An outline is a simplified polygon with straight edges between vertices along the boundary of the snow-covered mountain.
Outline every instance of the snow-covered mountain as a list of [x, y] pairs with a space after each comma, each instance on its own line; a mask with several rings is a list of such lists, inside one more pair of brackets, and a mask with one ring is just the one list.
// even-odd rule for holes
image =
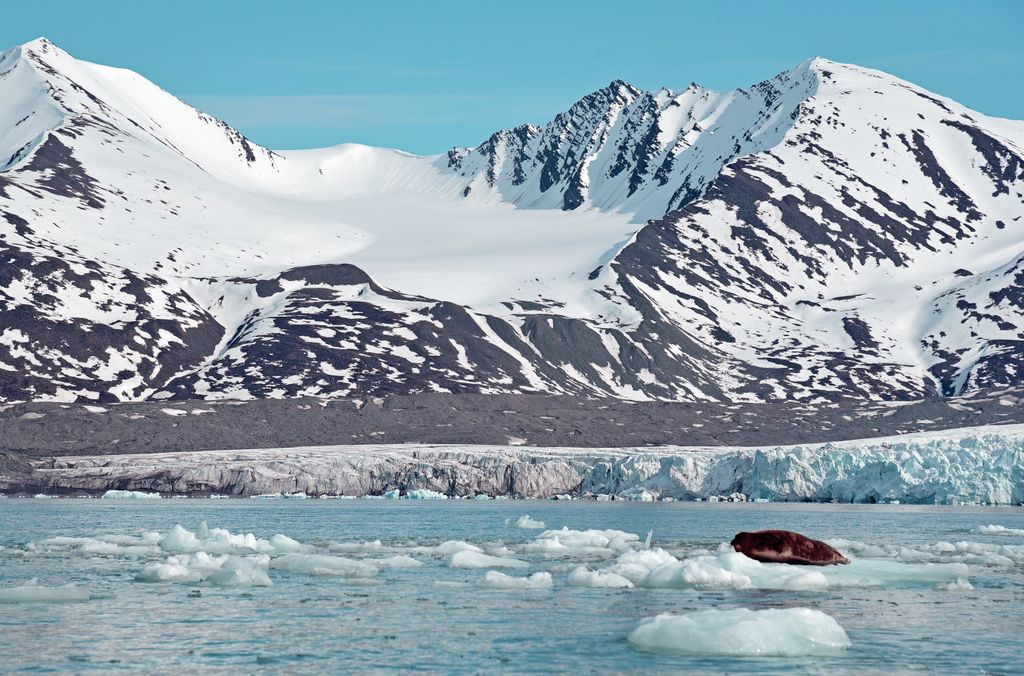
[[1019, 384], [1024, 359], [1024, 123], [987, 117], [884, 73], [814, 58], [752, 88], [720, 93], [698, 87], [645, 93], [619, 80], [585, 97], [547, 124], [498, 131], [480, 145], [429, 158], [352, 144], [310, 151], [269, 151], [130, 71], [84, 63], [42, 38], [0, 55], [0, 399], [117, 400], [202, 397], [367, 396], [425, 391], [567, 393], [640, 399], [723, 400], [907, 398]]

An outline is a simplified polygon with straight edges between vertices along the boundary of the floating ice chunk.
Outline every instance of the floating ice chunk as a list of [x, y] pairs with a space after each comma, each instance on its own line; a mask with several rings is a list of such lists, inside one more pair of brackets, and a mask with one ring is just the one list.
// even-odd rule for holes
[[642, 581], [643, 586], [653, 588], [722, 587], [740, 589], [752, 587], [751, 579], [742, 573], [729, 570], [715, 557], [697, 557], [697, 558], [665, 563], [654, 568]]
[[606, 571], [623, 577], [629, 580], [634, 584], [640, 584], [649, 574], [654, 569], [664, 564], [678, 563], [678, 559], [664, 550], [659, 548], [640, 550], [630, 550], [621, 554], [612, 565], [605, 567]]
[[100, 499], [114, 500], [121, 499], [160, 499], [161, 495], [156, 492], [151, 492], [127, 490], [116, 490], [112, 489], [105, 492]]
[[271, 567], [296, 573], [357, 578], [368, 578], [376, 576], [379, 571], [378, 567], [370, 562], [322, 554], [287, 554], [271, 561]]
[[975, 531], [985, 534], [992, 534], [1016, 536], [1024, 536], [1024, 529], [1012, 528], [1001, 525], [993, 524], [986, 525], [982, 525], [975, 528]]
[[546, 524], [542, 521], [532, 519], [529, 514], [524, 514], [512, 523], [511, 519], [506, 520], [506, 526], [513, 526], [522, 529], [541, 529], [546, 528]]
[[640, 649], [685, 654], [744, 656], [797, 656], [837, 654], [851, 645], [848, 636], [835, 619], [820, 611], [804, 608], [753, 610], [741, 608], [730, 610], [708, 610], [680, 616], [665, 614], [643, 619], [628, 637], [629, 642]]
[[449, 565], [454, 568], [465, 568], [469, 569], [490, 568], [525, 568], [529, 567], [529, 563], [521, 560], [512, 558], [491, 556], [478, 551], [465, 550], [458, 551], [451, 556]]
[[197, 570], [191, 569], [186, 565], [176, 560], [169, 560], [165, 562], [156, 562], [148, 564], [135, 576], [135, 581], [148, 583], [165, 582], [200, 582], [204, 576]]
[[310, 552], [314, 549], [311, 545], [307, 545], [299, 542], [283, 534], [276, 534], [270, 538], [270, 544], [276, 554], [281, 554]]
[[176, 524], [158, 543], [159, 547], [166, 551], [175, 551], [180, 552], [195, 551], [200, 548], [200, 543], [195, 534], [182, 527], [180, 524]]
[[481, 548], [464, 541], [456, 540], [449, 540], [438, 545], [434, 550], [437, 554], [444, 555], [449, 555], [464, 551], [478, 552], [482, 552]]
[[846, 566], [810, 567], [773, 563], [762, 563], [735, 552], [715, 555], [697, 556], [673, 563], [663, 564], [652, 570], [642, 583], [644, 587], [664, 588], [715, 587], [796, 590], [814, 590], [851, 587], [878, 587], [901, 588], [928, 587], [941, 583], [954, 581], [959, 577], [967, 578], [969, 574], [967, 566], [961, 563], [939, 564], [912, 564], [887, 560], [856, 559]]
[[412, 500], [444, 500], [448, 499], [448, 495], [427, 489], [417, 489], [415, 490], [407, 491], [406, 498]]
[[551, 574], [547, 572], [538, 572], [526, 577], [515, 577], [496, 571], [488, 571], [484, 576], [481, 584], [486, 587], [494, 589], [515, 589], [519, 590], [540, 589], [549, 589], [553, 587], [553, 582]]
[[535, 538], [534, 546], [528, 549], [549, 550], [556, 550], [562, 547], [580, 550], [609, 550], [622, 551], [630, 548], [640, 541], [639, 535], [615, 530], [572, 530], [564, 527], [560, 530], [548, 530], [541, 533]]
[[266, 572], [258, 563], [248, 559], [236, 556], [228, 556], [217, 571], [211, 574], [206, 580], [211, 585], [222, 587], [267, 587], [272, 586], [272, 582]]
[[255, 534], [234, 534], [223, 528], [209, 528], [204, 521], [195, 534], [178, 524], [159, 540], [158, 545], [164, 551], [176, 553], [203, 551], [211, 553], [233, 554], [273, 553], [277, 550], [268, 540], [256, 538]]
[[102, 535], [94, 538], [86, 537], [74, 537], [60, 536], [49, 538], [30, 544], [30, 548], [38, 548], [49, 551], [58, 550], [78, 549], [82, 554], [92, 556], [147, 557], [159, 555], [162, 551], [154, 544], [159, 537], [159, 533], [146, 533], [141, 536], [115, 535]]
[[397, 555], [381, 559], [374, 559], [372, 562], [377, 565], [387, 568], [415, 568], [425, 566], [423, 562], [407, 555]]
[[965, 578], [957, 578], [955, 581], [946, 583], [941, 583], [936, 586], [936, 590], [949, 591], [966, 591], [973, 590], [974, 586]]
[[354, 553], [363, 553], [379, 551], [383, 549], [383, 543], [379, 540], [374, 541], [333, 543], [329, 545], [329, 550], [333, 552]]
[[385, 499], [399, 499], [401, 496], [399, 489], [394, 489], [385, 492], [381, 497]]
[[51, 587], [40, 586], [37, 579], [34, 578], [19, 586], [6, 588], [0, 588], [0, 604], [31, 603], [56, 603], [83, 602], [90, 600], [90, 593], [86, 588], [70, 585]]
[[[147, 564], [135, 577], [136, 582], [198, 582], [206, 579], [223, 568], [230, 559], [235, 558], [228, 555], [212, 555], [202, 550], [191, 554], [179, 554], [170, 556], [164, 561]], [[265, 569], [270, 561], [265, 555], [248, 560], [254, 565]]]
[[625, 577], [607, 570], [591, 570], [585, 566], [579, 566], [570, 573], [567, 580], [567, 585], [575, 587], [612, 588], [632, 588], [635, 584]]

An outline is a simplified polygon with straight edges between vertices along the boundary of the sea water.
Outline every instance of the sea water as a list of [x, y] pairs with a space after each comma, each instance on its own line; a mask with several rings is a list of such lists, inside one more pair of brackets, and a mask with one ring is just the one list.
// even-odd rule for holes
[[[1024, 643], [1024, 510], [1017, 508], [677, 503], [667, 504], [563, 501], [163, 500], [8, 499], [0, 502], [0, 670], [165, 671], [184, 669], [302, 671], [552, 672], [838, 672], [931, 670], [943, 673], [1020, 672]], [[854, 562], [848, 566], [817, 568], [757, 564], [723, 547], [738, 530], [793, 529], [837, 544]]]

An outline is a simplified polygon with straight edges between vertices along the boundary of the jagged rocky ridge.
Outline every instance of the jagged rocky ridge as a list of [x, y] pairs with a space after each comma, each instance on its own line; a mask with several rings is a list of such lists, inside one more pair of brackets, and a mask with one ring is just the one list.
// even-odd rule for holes
[[589, 95], [547, 124], [498, 132], [478, 147], [427, 158], [357, 146], [298, 152], [270, 152], [130, 72], [80, 62], [41, 39], [0, 55], [0, 400], [120, 400], [378, 396], [422, 392], [537, 393], [692, 401], [903, 399], [977, 392], [1019, 383], [1024, 319], [1024, 123], [986, 117], [880, 72], [814, 58], [749, 89], [718, 93], [693, 85], [682, 91], [644, 92], [620, 81]]

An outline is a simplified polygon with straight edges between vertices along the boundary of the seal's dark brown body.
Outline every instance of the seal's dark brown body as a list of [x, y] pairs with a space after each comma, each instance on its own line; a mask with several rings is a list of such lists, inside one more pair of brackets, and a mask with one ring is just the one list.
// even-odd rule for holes
[[825, 565], [848, 564], [849, 560], [837, 550], [824, 542], [810, 538], [795, 532], [782, 530], [766, 530], [755, 532], [741, 532], [734, 537], [731, 544], [735, 550], [757, 561], [803, 565]]

